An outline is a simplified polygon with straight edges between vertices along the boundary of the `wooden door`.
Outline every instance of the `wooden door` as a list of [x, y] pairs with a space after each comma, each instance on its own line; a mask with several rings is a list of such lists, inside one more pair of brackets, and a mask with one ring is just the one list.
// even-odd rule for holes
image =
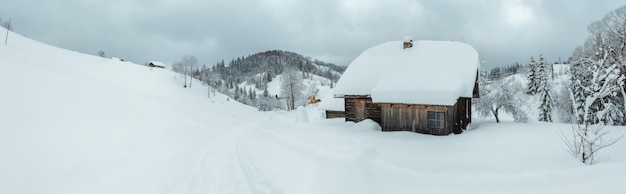
[[356, 116], [355, 114], [356, 120], [357, 122], [366, 119], [366, 100], [364, 99], [356, 99], [355, 104], [355, 108]]

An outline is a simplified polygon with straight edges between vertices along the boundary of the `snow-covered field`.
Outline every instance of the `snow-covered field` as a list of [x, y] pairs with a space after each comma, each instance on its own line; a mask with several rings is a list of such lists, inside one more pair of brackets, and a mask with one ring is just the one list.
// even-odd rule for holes
[[[380, 132], [372, 122], [346, 123], [339, 119], [320, 119], [321, 113], [313, 107], [307, 107], [310, 122], [303, 122], [296, 112], [259, 112], [219, 94], [207, 98], [206, 87], [195, 82], [192, 88], [182, 88], [182, 78], [168, 70], [156, 69], [64, 50], [39, 43], [11, 33], [8, 46], [0, 45], [0, 188], [0, 193], [220, 193], [484, 193], [626, 193], [626, 140], [602, 150], [597, 165], [586, 166], [569, 157], [559, 136], [559, 129], [567, 130], [571, 126], [564, 124], [538, 123], [528, 124], [477, 122], [464, 134], [441, 137], [404, 132]], [[613, 138], [626, 131], [626, 127], [608, 127]]]

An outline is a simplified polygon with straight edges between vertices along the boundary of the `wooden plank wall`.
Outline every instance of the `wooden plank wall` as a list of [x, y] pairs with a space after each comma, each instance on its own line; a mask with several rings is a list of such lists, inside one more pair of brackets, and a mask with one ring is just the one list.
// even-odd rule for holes
[[456, 103], [455, 106], [455, 111], [454, 113], [455, 117], [454, 124], [455, 122], [455, 127], [453, 132], [456, 134], [460, 134], [465, 129], [466, 129], [468, 124], [471, 123], [471, 98], [459, 98]]
[[446, 120], [446, 125], [444, 130], [437, 134], [438, 135], [448, 135], [454, 132], [455, 126], [456, 128], [455, 121], [456, 117], [455, 116], [455, 110], [454, 106], [449, 106], [451, 107], [448, 107], [445, 120]]
[[366, 117], [376, 122], [380, 125], [382, 125], [381, 115], [382, 113], [380, 105], [378, 104], [373, 103], [371, 98], [369, 98], [366, 104]]
[[[372, 102], [372, 99], [366, 96], [347, 96], [344, 98], [345, 112], [331, 112], [327, 111], [327, 118], [332, 118], [345, 117], [345, 121], [359, 122], [363, 118], [357, 118], [357, 113], [356, 109], [357, 101], [365, 101], [365, 118], [372, 119], [381, 125], [384, 131], [411, 131], [428, 134], [439, 135], [447, 135], [451, 133], [461, 133], [471, 121], [471, 111], [467, 113], [464, 111], [471, 110], [471, 98], [459, 98], [454, 106], [418, 105], [394, 104], [377, 104]], [[445, 125], [443, 129], [432, 129], [428, 128], [428, 111], [444, 112]]]
[[350, 121], [355, 122], [357, 122], [356, 117], [356, 109], [355, 111], [356, 102], [355, 104], [356, 99], [354, 98], [345, 97], [344, 99], [345, 109], [345, 118], [346, 122]]
[[334, 118], [344, 118], [345, 116], [345, 112], [343, 111], [338, 111], [326, 110], [326, 117], [327, 119]]
[[379, 105], [372, 102], [372, 98], [365, 96], [345, 96], [344, 99], [345, 111], [345, 115], [346, 121], [358, 122], [362, 120], [362, 119], [357, 118], [356, 104], [357, 105], [356, 101], [365, 101], [365, 118], [371, 119], [375, 121], [381, 125], [381, 109]]
[[[410, 131], [429, 134], [440, 135], [449, 135], [454, 127], [453, 107], [445, 106], [408, 105], [401, 104], [381, 104], [382, 127], [384, 131]], [[430, 129], [428, 126], [428, 111], [444, 112], [444, 129]]]

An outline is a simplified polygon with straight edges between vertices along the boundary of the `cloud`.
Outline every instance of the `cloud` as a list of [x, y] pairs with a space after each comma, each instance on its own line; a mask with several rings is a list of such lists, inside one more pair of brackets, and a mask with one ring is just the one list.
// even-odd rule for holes
[[527, 62], [531, 55], [544, 54], [548, 60], [567, 59], [576, 45], [583, 43], [587, 35], [586, 26], [610, 11], [619, 7], [622, 2], [615, 0], [598, 2], [583, 0], [557, 0], [551, 1], [529, 0], [359, 0], [329, 0], [307, 1], [273, 0], [241, 0], [219, 1], [184, 0], [111, 0], [107, 1], [85, 0], [33, 1], [7, 0], [0, 9], [3, 18], [12, 17], [16, 31], [32, 38], [57, 46], [91, 54], [103, 49], [109, 56], [123, 57], [138, 63], [153, 60], [169, 63], [177, 61], [185, 54], [197, 55], [201, 62], [209, 65], [223, 59], [227, 61], [232, 58], [272, 49], [279, 49], [291, 51], [341, 65], [346, 65], [367, 48], [386, 41], [401, 39], [406, 34], [418, 39], [445, 40], [463, 40], [473, 45], [486, 56], [489, 67], [517, 62]]

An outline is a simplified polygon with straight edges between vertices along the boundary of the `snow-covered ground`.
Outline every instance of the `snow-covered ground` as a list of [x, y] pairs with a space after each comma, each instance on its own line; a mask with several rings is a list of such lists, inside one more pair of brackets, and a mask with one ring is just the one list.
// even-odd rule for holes
[[[190, 88], [183, 88], [183, 78], [165, 69], [156, 69], [55, 48], [25, 38], [11, 33], [8, 46], [0, 45], [0, 193], [273, 193], [606, 193], [626, 193], [626, 140], [602, 150], [598, 163], [591, 166], [584, 165], [570, 157], [559, 137], [560, 129], [567, 130], [570, 125], [545, 123], [518, 124], [509, 122], [497, 124], [490, 121], [475, 122], [464, 134], [440, 137], [406, 132], [380, 132], [372, 122], [346, 123], [341, 119], [321, 120], [319, 111], [311, 107], [307, 108], [310, 122], [301, 122], [298, 112], [259, 112], [219, 94], [207, 98], [206, 87], [196, 83]], [[626, 131], [626, 127], [608, 127], [613, 138]]]

